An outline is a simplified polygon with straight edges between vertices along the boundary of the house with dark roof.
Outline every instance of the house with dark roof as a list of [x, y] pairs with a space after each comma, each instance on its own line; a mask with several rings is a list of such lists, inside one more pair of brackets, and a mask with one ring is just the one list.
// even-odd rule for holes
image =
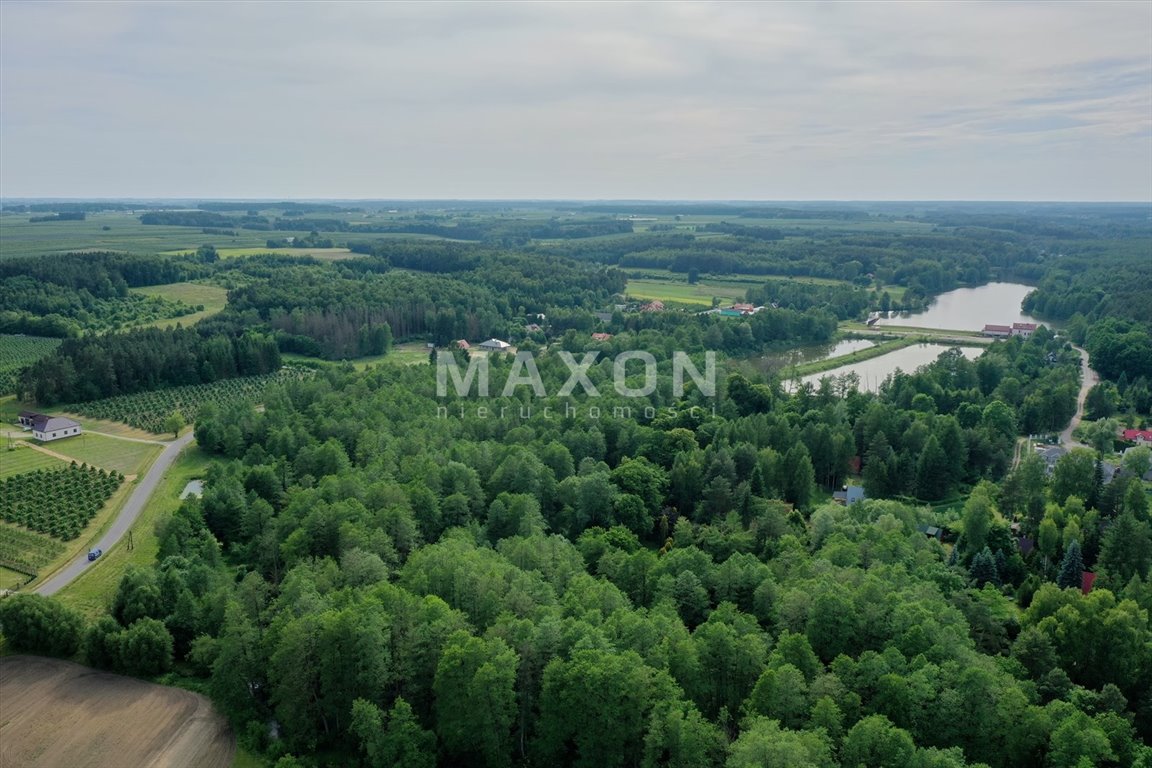
[[79, 423], [69, 418], [23, 411], [18, 415], [18, 421], [26, 431], [30, 430], [35, 439], [45, 442], [75, 436], [81, 434], [82, 429]]
[[857, 502], [862, 501], [866, 498], [865, 490], [862, 486], [846, 485], [842, 490], [833, 492], [833, 501], [840, 504], [849, 505]]
[[919, 532], [930, 538], [934, 538], [942, 541], [944, 532], [941, 528], [925, 524], [921, 524], [917, 529]]
[[1045, 461], [1046, 467], [1046, 472], [1049, 476], [1053, 473], [1055, 465], [1060, 458], [1069, 451], [1061, 445], [1052, 445], [1050, 446], [1042, 446], [1036, 448], [1037, 454]]
[[508, 352], [512, 350], [512, 345], [505, 341], [494, 338], [492, 338], [477, 345], [479, 349], [489, 352]]

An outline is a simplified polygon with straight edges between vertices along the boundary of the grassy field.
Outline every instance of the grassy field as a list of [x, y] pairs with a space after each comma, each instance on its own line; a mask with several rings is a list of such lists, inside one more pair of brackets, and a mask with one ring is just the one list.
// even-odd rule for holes
[[163, 477], [157, 489], [132, 528], [133, 550], [127, 550], [126, 538], [113, 547], [91, 567], [57, 594], [58, 600], [94, 618], [107, 610], [122, 576], [130, 565], [147, 566], [154, 564], [159, 545], [155, 530], [157, 522], [177, 509], [180, 503], [179, 495], [189, 480], [203, 477], [210, 460], [208, 456], [194, 445], [185, 450]]
[[150, 432], [134, 427], [122, 422], [93, 418], [76, 413], [62, 412], [68, 417], [80, 423], [84, 430], [115, 436], [147, 440], [167, 439], [172, 436], [169, 434], [159, 436], [155, 433]]
[[742, 282], [713, 280], [704, 280], [694, 285], [689, 285], [684, 277], [680, 281], [653, 279], [629, 279], [626, 290], [627, 295], [637, 300], [650, 301], [658, 300], [664, 302], [691, 305], [706, 309], [712, 306], [712, 297], [721, 298], [721, 303], [743, 301], [750, 285]]
[[154, 443], [145, 443], [119, 439], [98, 434], [83, 433], [79, 436], [51, 442], [44, 445], [47, 449], [75, 460], [80, 463], [87, 463], [101, 468], [118, 471], [126, 475], [142, 474], [162, 450], [162, 446]]
[[[408, 342], [395, 345], [388, 354], [362, 357], [349, 360], [356, 370], [363, 370], [370, 366], [386, 363], [411, 364], [427, 363], [429, 356], [429, 352], [424, 342]], [[331, 361], [294, 353], [282, 353], [281, 357], [285, 362], [322, 363], [337, 363], [345, 361]]]
[[[222, 258], [234, 258], [266, 254], [272, 254], [302, 257], [310, 257], [325, 261], [333, 261], [360, 258], [361, 254], [354, 253], [346, 248], [273, 248], [256, 246], [254, 247], [227, 247], [217, 248], [217, 254]], [[178, 255], [192, 253], [187, 248], [164, 252], [164, 255]]]
[[[234, 247], [256, 247], [266, 244], [268, 232], [237, 230], [236, 237], [205, 234], [193, 227], [142, 225], [135, 214], [124, 212], [90, 213], [85, 221], [74, 221], [29, 223], [30, 214], [7, 213], [0, 215], [0, 259], [88, 250], [151, 253], [180, 249], [193, 250], [204, 244]], [[286, 231], [284, 237], [294, 234]]]
[[163, 328], [173, 327], [179, 323], [186, 327], [223, 310], [227, 303], [227, 289], [214, 285], [190, 282], [176, 283], [129, 289], [134, 293], [162, 298], [174, 301], [181, 301], [193, 306], [202, 305], [204, 309], [193, 314], [180, 317], [154, 321], [142, 325]]
[[29, 579], [25, 575], [9, 569], [0, 566], [0, 590], [11, 589], [15, 589], [23, 585]]
[[61, 460], [36, 450], [16, 440], [11, 450], [6, 446], [0, 449], [0, 479], [14, 475], [41, 469], [58, 469], [67, 465]]

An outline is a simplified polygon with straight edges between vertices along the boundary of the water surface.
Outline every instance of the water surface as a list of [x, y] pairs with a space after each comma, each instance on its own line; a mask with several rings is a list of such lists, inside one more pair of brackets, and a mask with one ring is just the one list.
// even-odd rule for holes
[[1020, 308], [1023, 298], [1035, 288], [1015, 283], [990, 283], [979, 287], [958, 289], [939, 295], [925, 311], [910, 314], [904, 313], [878, 321], [877, 326], [902, 326], [938, 329], [980, 331], [987, 324], [1011, 326], [1014, 322], [1040, 323], [1036, 319], [1024, 314]]

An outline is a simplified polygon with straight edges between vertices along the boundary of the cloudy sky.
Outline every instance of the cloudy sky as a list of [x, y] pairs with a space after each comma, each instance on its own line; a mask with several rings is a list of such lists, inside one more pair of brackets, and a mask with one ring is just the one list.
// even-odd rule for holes
[[1151, 200], [1152, 196], [1152, 2], [863, 3], [592, 3], [28, 2], [0, 2], [0, 196], [310, 198], [478, 198]]

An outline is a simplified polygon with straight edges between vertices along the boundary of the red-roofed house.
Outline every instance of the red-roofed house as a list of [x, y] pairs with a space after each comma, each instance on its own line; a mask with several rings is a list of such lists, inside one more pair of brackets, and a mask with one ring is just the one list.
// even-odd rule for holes
[[461, 339], [461, 340], [456, 341], [457, 348], [461, 350], [467, 350], [470, 348], [470, 344], [465, 340]]
[[1133, 442], [1140, 446], [1152, 446], [1152, 430], [1143, 430], [1127, 429], [1122, 432], [1121, 436], [1123, 440]]
[[1012, 335], [1012, 329], [1010, 326], [1000, 325], [986, 324], [983, 329], [982, 333], [984, 336], [995, 337], [1008, 337]]
[[642, 306], [641, 309], [642, 312], [656, 312], [663, 311], [665, 307], [662, 301], [655, 300]]
[[1011, 335], [1016, 336], [1020, 336], [1026, 339], [1031, 336], [1033, 332], [1035, 332], [1037, 325], [1033, 323], [1025, 323], [1017, 322], [1012, 325]]
[[607, 341], [613, 338], [612, 334], [600, 332], [590, 334], [591, 338], [596, 341]]

